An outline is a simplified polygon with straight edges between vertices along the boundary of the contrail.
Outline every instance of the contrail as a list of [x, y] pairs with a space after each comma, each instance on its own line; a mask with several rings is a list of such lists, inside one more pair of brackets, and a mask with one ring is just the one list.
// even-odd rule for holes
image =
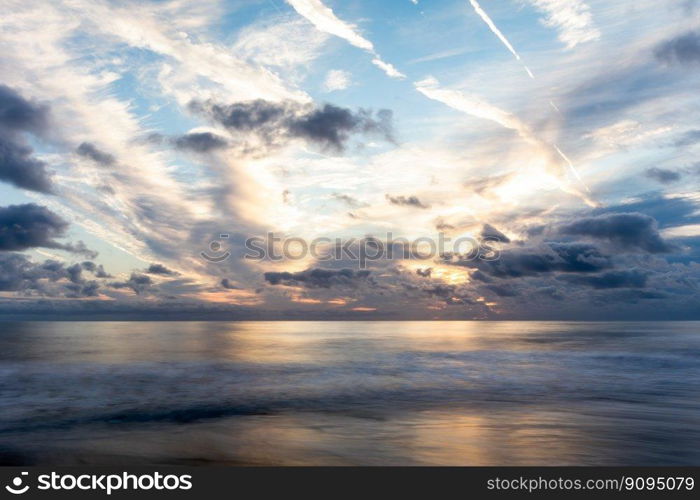
[[300, 15], [307, 19], [310, 22], [320, 31], [336, 36], [345, 40], [354, 46], [366, 51], [373, 56], [372, 63], [383, 71], [390, 77], [401, 79], [406, 77], [392, 65], [382, 60], [376, 51], [372, 42], [362, 36], [354, 25], [345, 22], [338, 18], [333, 11], [320, 0], [286, 0], [289, 5]]
[[475, 96], [455, 90], [441, 88], [437, 80], [431, 77], [414, 83], [417, 90], [428, 98], [441, 102], [457, 110], [473, 116], [491, 121], [516, 132], [522, 139], [536, 147], [544, 156], [547, 160], [547, 169], [557, 178], [560, 189], [579, 198], [591, 207], [595, 207], [599, 205], [585, 193], [576, 188], [566, 179], [565, 168], [557, 156], [561, 157], [568, 165], [586, 191], [590, 192], [570, 160], [556, 145], [547, 143], [542, 139], [525, 123], [515, 115], [499, 108]]
[[530, 70], [523, 62], [520, 56], [502, 32], [498, 28], [485, 11], [481, 7], [479, 3], [475, 0], [469, 0], [476, 13], [478, 14], [491, 30], [501, 41], [512, 54], [521, 64], [531, 79], [534, 79], [534, 75]]
[[556, 144], [553, 144], [553, 146], [557, 152], [567, 163], [571, 170], [574, 174], [578, 180], [584, 187], [590, 194], [590, 190], [586, 184], [585, 184], [580, 175], [569, 158], [564, 154]]

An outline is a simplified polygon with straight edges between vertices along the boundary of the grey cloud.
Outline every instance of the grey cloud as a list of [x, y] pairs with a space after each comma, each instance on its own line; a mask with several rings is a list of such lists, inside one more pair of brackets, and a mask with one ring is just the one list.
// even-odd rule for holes
[[630, 270], [615, 270], [596, 275], [570, 275], [560, 276], [558, 279], [574, 284], [589, 286], [598, 289], [627, 288], [645, 288], [649, 274], [635, 269]]
[[2, 130], [0, 130], [0, 180], [7, 182], [19, 188], [49, 194], [53, 191], [50, 172], [46, 169], [46, 163], [37, 159], [32, 156], [33, 151], [32, 148], [15, 140], [11, 140], [7, 137], [3, 137]]
[[348, 206], [354, 208], [358, 208], [366, 206], [366, 204], [362, 203], [350, 195], [337, 193], [333, 193], [332, 195], [335, 199], [344, 203]]
[[485, 287], [490, 290], [500, 297], [514, 297], [518, 295], [518, 291], [512, 286], [508, 286], [499, 284], [493, 284]]
[[650, 216], [639, 213], [616, 213], [583, 218], [559, 227], [558, 232], [565, 235], [584, 236], [609, 241], [623, 249], [632, 250], [641, 250], [651, 253], [661, 253], [673, 251], [673, 247], [663, 240], [658, 230], [656, 221]]
[[142, 274], [136, 273], [132, 273], [129, 278], [129, 279], [123, 282], [113, 282], [108, 285], [113, 288], [118, 289], [128, 288], [132, 290], [137, 294], [141, 294], [147, 290], [153, 283], [152, 279], [148, 276]]
[[359, 283], [366, 282], [372, 272], [367, 270], [354, 271], [350, 269], [331, 270], [331, 269], [312, 268], [302, 271], [293, 273], [287, 272], [268, 272], [264, 273], [264, 279], [272, 285], [295, 286], [303, 286], [309, 288], [329, 288], [335, 286], [357, 286]]
[[677, 139], [672, 144], [677, 147], [681, 147], [690, 146], [700, 142], [700, 130], [694, 129], [685, 132]]
[[48, 106], [26, 100], [22, 96], [12, 89], [4, 85], [0, 85], [0, 126], [12, 130], [18, 130], [36, 133], [42, 133], [46, 128], [48, 124]]
[[509, 238], [495, 227], [489, 224], [483, 224], [482, 230], [480, 234], [481, 238], [486, 239], [490, 239], [495, 240], [506, 243], [510, 242]]
[[402, 206], [409, 206], [422, 209], [427, 209], [431, 207], [422, 203], [417, 197], [412, 195], [407, 197], [408, 196], [392, 196], [386, 193], [386, 199], [392, 204]]
[[342, 152], [351, 134], [359, 133], [379, 135], [389, 141], [393, 141], [392, 112], [388, 110], [381, 110], [375, 115], [370, 111], [361, 109], [356, 112], [330, 104], [316, 107], [291, 101], [276, 103], [263, 100], [254, 100], [222, 105], [209, 101], [204, 102], [192, 101], [189, 106], [192, 111], [206, 116], [233, 131], [255, 133], [271, 146], [278, 145], [291, 138], [303, 139], [318, 146], [324, 150]]
[[661, 43], [655, 48], [654, 53], [655, 57], [659, 60], [666, 63], [695, 64], [700, 63], [700, 34], [693, 32], [688, 32], [684, 34], [673, 38]]
[[416, 269], [416, 274], [422, 277], [424, 277], [428, 278], [431, 276], [432, 272], [432, 268], [427, 268], [423, 269], [419, 268], [420, 269]]
[[237, 290], [241, 288], [235, 285], [227, 278], [223, 278], [220, 283], [223, 288], [231, 290]]
[[33, 157], [33, 149], [28, 145], [22, 136], [22, 132], [29, 132], [37, 135], [43, 133], [47, 127], [48, 119], [48, 107], [26, 100], [15, 91], [4, 85], [0, 85], [0, 179], [20, 188], [49, 194], [53, 192], [50, 174], [46, 168], [46, 163]]
[[175, 138], [173, 141], [177, 149], [193, 151], [199, 153], [205, 153], [227, 147], [228, 143], [225, 138], [209, 132], [203, 132], [199, 133], [189, 133]]
[[668, 184], [679, 181], [681, 177], [681, 174], [675, 171], [660, 168], [656, 167], [648, 169], [645, 172], [646, 177], [657, 181], [663, 184]]
[[98, 265], [91, 261], [86, 261], [81, 264], [84, 270], [88, 271], [94, 274], [98, 278], [111, 278], [112, 276], [106, 272], [102, 264]]
[[66, 245], [56, 242], [55, 238], [63, 237], [68, 227], [68, 223], [57, 215], [44, 207], [32, 203], [21, 205], [12, 205], [5, 207], [0, 207], [0, 250], [7, 251], [15, 251], [38, 247], [66, 249]]
[[103, 151], [93, 144], [88, 142], [82, 142], [76, 150], [77, 154], [83, 157], [88, 158], [97, 163], [104, 166], [112, 166], [116, 161], [114, 156]]
[[144, 272], [148, 274], [160, 275], [165, 276], [176, 276], [180, 274], [175, 271], [171, 270], [161, 264], [157, 263], [155, 264], [151, 264]]
[[[455, 265], [476, 268], [490, 277], [505, 278], [515, 278], [556, 272], [573, 273], [587, 273], [596, 272], [611, 267], [612, 263], [608, 257], [602, 254], [598, 248], [592, 245], [583, 243], [557, 243], [551, 242], [537, 247], [515, 248], [503, 250], [498, 260], [484, 260], [480, 259], [466, 260], [460, 260], [460, 256], [446, 256], [446, 262]], [[476, 277], [482, 281], [488, 282], [484, 277]]]
[[34, 263], [25, 256], [17, 253], [0, 254], [0, 291], [8, 291], [51, 296], [64, 296], [69, 298], [90, 297], [98, 295], [100, 284], [96, 281], [86, 281], [82, 275], [82, 268], [80, 264], [76, 264], [66, 267], [63, 263], [53, 260], [47, 260], [42, 263]]

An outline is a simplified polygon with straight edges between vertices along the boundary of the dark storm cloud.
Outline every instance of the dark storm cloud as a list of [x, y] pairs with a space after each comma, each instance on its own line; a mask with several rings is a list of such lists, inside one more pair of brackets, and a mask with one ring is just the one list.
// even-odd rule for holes
[[657, 223], [652, 217], [639, 213], [616, 213], [582, 218], [558, 228], [558, 232], [563, 235], [582, 236], [609, 241], [623, 249], [630, 250], [640, 250], [652, 253], [663, 253], [672, 251], [673, 247], [663, 240], [658, 231]]
[[91, 259], [96, 257], [97, 253], [86, 247], [84, 243], [80, 241], [74, 244], [58, 242], [54, 239], [63, 237], [68, 227], [68, 223], [56, 214], [44, 207], [31, 203], [20, 205], [12, 205], [5, 207], [0, 207], [0, 251], [18, 251], [41, 247], [57, 249], [83, 255]]
[[654, 54], [657, 59], [665, 63], [694, 64], [700, 63], [700, 34], [695, 32], [689, 32], [663, 42], [655, 48]]
[[635, 269], [629, 270], [615, 270], [596, 275], [565, 275], [557, 278], [572, 284], [589, 286], [598, 289], [629, 288], [643, 288], [647, 285], [648, 273]]
[[510, 239], [495, 227], [489, 224], [484, 224], [481, 231], [480, 235], [482, 239], [489, 239], [498, 241], [506, 243], [510, 243]]
[[657, 181], [663, 184], [668, 184], [679, 181], [681, 177], [681, 173], [671, 170], [655, 167], [646, 170], [645, 173], [646, 177]]
[[114, 156], [103, 151], [93, 144], [88, 142], [82, 142], [76, 150], [76, 153], [81, 156], [89, 159], [103, 166], [110, 166], [114, 164], [116, 160], [115, 160]]
[[354, 286], [367, 281], [372, 271], [365, 270], [355, 271], [348, 269], [332, 270], [330, 269], [313, 268], [302, 271], [293, 273], [287, 272], [265, 272], [264, 279], [272, 285], [295, 286], [303, 286], [309, 288], [328, 288], [336, 286]]
[[25, 250], [33, 247], [63, 248], [63, 245], [54, 240], [63, 237], [68, 227], [68, 223], [57, 215], [46, 208], [32, 203], [21, 205], [12, 205], [5, 207], [0, 207], [0, 250], [7, 251]]
[[[549, 242], [538, 247], [520, 248], [514, 248], [503, 250], [497, 260], [484, 260], [480, 259], [460, 260], [460, 256], [447, 256], [447, 263], [460, 266], [476, 268], [489, 277], [506, 278], [516, 278], [557, 272], [572, 273], [591, 273], [612, 267], [609, 257], [602, 254], [598, 248], [592, 245], [584, 243], [559, 243]], [[486, 276], [477, 277], [481, 281], [488, 282]]]
[[519, 294], [517, 290], [511, 286], [492, 284], [485, 287], [490, 290], [500, 297], [514, 297]]
[[199, 153], [205, 153], [227, 147], [228, 143], [224, 137], [208, 132], [203, 132], [199, 133], [190, 133], [174, 138], [173, 142], [178, 149], [193, 151]]
[[291, 138], [303, 139], [318, 146], [324, 150], [342, 152], [351, 134], [359, 133], [379, 135], [389, 141], [393, 141], [392, 112], [388, 110], [381, 110], [376, 113], [376, 118], [373, 112], [361, 109], [356, 112], [330, 104], [316, 107], [291, 101], [276, 103], [258, 99], [258, 100], [239, 102], [228, 105], [222, 105], [208, 101], [204, 102], [192, 101], [189, 106], [192, 111], [203, 114], [233, 131], [255, 133], [271, 146], [278, 145]]
[[125, 281], [121, 282], [113, 282], [108, 285], [113, 288], [118, 289], [128, 288], [132, 290], [137, 294], [140, 294], [147, 290], [153, 283], [152, 279], [148, 276], [142, 274], [136, 273], [132, 273], [129, 279]]
[[50, 194], [52, 190], [51, 176], [46, 167], [46, 163], [37, 159], [32, 156], [33, 151], [31, 147], [3, 135], [2, 129], [0, 127], [0, 179], [19, 188]]
[[151, 264], [144, 272], [148, 274], [167, 276], [176, 276], [180, 274], [175, 271], [171, 270], [161, 264], [157, 263], [155, 264]]
[[392, 196], [386, 193], [385, 197], [390, 203], [394, 205], [416, 207], [414, 208], [427, 209], [431, 206], [423, 204], [416, 196]]
[[233, 290], [237, 290], [241, 288], [235, 285], [227, 278], [223, 278], [220, 283], [221, 286], [226, 289]]
[[4, 85], [0, 85], [0, 180], [20, 188], [45, 193], [52, 193], [51, 177], [46, 168], [46, 164], [32, 156], [33, 151], [22, 136], [23, 131], [41, 135], [47, 127], [48, 107], [25, 99], [15, 91]]
[[35, 103], [27, 100], [11, 88], [0, 84], [0, 126], [12, 130], [39, 133], [45, 130], [48, 120], [48, 106]]

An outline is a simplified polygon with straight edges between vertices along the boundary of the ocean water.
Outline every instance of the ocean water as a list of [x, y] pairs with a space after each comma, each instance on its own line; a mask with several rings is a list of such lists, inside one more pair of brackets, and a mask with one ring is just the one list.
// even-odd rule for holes
[[0, 464], [69, 464], [427, 465], [700, 465], [700, 322], [85, 322], [0, 322]]

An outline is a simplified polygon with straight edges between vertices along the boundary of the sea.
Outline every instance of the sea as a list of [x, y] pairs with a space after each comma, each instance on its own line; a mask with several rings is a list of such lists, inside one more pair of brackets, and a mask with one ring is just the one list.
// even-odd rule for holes
[[0, 322], [0, 465], [566, 465], [700, 465], [700, 322], [347, 321], [180, 322]]

